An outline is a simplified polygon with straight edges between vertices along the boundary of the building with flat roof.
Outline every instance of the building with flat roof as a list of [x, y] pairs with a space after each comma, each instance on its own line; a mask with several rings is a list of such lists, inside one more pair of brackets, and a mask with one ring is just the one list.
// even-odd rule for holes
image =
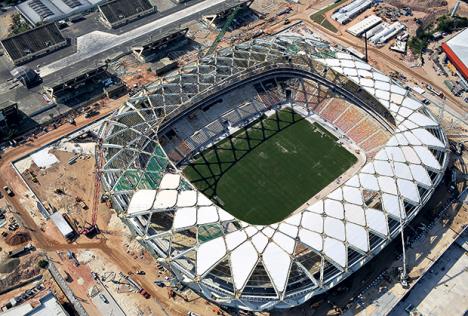
[[69, 316], [69, 315], [54, 295], [50, 292], [40, 299], [38, 304], [34, 306], [30, 303], [26, 303], [10, 309], [0, 314], [0, 316], [17, 316], [21, 315], [28, 316]]
[[[225, 10], [216, 13], [204, 15], [202, 20], [210, 27], [217, 29], [224, 27], [226, 23], [227, 19], [232, 18], [234, 19], [238, 17], [240, 9], [245, 9], [249, 7], [253, 2], [253, 0], [243, 0], [237, 5], [233, 5]], [[235, 11], [237, 12], [231, 17], [231, 15]]]
[[72, 227], [68, 223], [63, 216], [63, 215], [58, 212], [51, 214], [50, 218], [56, 226], [62, 235], [67, 239], [71, 239], [74, 237], [75, 233]]
[[349, 22], [353, 19], [358, 15], [367, 9], [370, 8], [373, 2], [370, 0], [356, 0], [338, 9], [331, 17], [339, 23], [341, 24], [345, 24]]
[[[384, 28], [380, 30], [370, 37], [369, 36], [369, 31], [367, 34], [369, 41], [375, 45], [382, 45], [384, 44], [392, 38], [396, 36], [397, 34], [405, 29], [405, 25], [404, 25], [400, 22], [396, 22], [390, 25], [382, 23], [383, 27]], [[375, 28], [377, 28], [381, 25], [379, 25]], [[371, 31], [373, 30], [372, 28]]]
[[46, 23], [64, 19], [72, 15], [78, 14], [84, 11], [90, 10], [103, 0], [32, 0], [28, 0], [17, 5], [16, 8], [25, 19], [33, 25], [36, 25], [40, 23]]
[[14, 122], [18, 115], [18, 104], [14, 102], [10, 101], [7, 101], [0, 103], [0, 140], [1, 140], [3, 136], [8, 135], [12, 123]]
[[372, 15], [359, 22], [347, 29], [347, 32], [353, 35], [354, 36], [358, 37], [362, 36], [365, 32], [369, 30], [382, 22], [382, 18], [379, 17], [375, 15]]
[[468, 81], [468, 28], [467, 28], [446, 42], [442, 44], [442, 50], [446, 53], [447, 57], [457, 70], [460, 76], [463, 80]]
[[131, 22], [145, 16], [153, 13], [157, 11], [155, 6], [154, 6], [147, 0], [136, 0], [132, 1], [124, 0], [112, 0], [102, 4], [97, 7], [100, 13], [100, 18], [104, 25], [109, 28], [116, 28]]
[[68, 42], [63, 36], [55, 23], [52, 23], [43, 25], [19, 34], [12, 36], [0, 41], [1, 45], [9, 59], [16, 65], [20, 65], [59, 49], [67, 46]]

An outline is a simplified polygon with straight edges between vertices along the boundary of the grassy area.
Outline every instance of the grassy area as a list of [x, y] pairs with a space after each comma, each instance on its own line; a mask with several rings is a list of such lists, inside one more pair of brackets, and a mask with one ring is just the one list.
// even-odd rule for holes
[[31, 29], [31, 28], [29, 25], [29, 24], [22, 20], [19, 14], [15, 14], [12, 18], [12, 23], [10, 27], [9, 37], [10, 36], [11, 36], [22, 33]]
[[424, 53], [427, 48], [429, 44], [433, 39], [433, 33], [438, 32], [451, 33], [468, 27], [468, 18], [464, 17], [456, 16], [452, 17], [444, 15], [438, 19], [436, 24], [427, 26], [426, 28], [420, 27], [416, 30], [416, 35], [410, 38], [408, 45], [414, 55], [420, 56]]
[[326, 19], [325, 14], [329, 11], [334, 9], [344, 3], [347, 0], [341, 0], [337, 2], [336, 2], [311, 15], [310, 18], [315, 22], [321, 25], [331, 31], [336, 33], [337, 29]]
[[349, 168], [356, 162], [356, 158], [336, 142], [336, 138], [317, 124], [312, 124], [296, 113], [290, 110], [284, 110], [268, 118], [264, 118], [247, 128], [233, 135], [232, 140], [225, 140], [195, 157], [191, 164], [184, 169], [184, 174], [198, 189], [217, 202], [233, 215], [249, 223], [263, 225], [274, 223], [283, 219]]

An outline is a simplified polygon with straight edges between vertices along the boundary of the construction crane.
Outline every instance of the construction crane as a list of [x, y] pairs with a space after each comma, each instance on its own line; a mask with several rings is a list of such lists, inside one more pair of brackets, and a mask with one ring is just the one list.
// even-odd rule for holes
[[242, 8], [241, 4], [235, 8], [230, 14], [227, 18], [222, 28], [215, 39], [210, 47], [204, 56], [207, 56], [212, 54], [216, 49], [219, 43], [220, 43], [228, 29], [239, 12]]
[[[100, 231], [97, 225], [97, 214], [99, 203], [101, 200], [101, 164], [103, 160], [103, 155], [102, 151], [98, 150], [100, 156], [97, 160], [95, 176], [94, 181], [94, 193], [91, 210], [92, 214], [91, 223], [87, 223], [88, 225], [81, 230], [80, 233], [85, 235], [89, 237], [99, 234]], [[99, 140], [99, 145], [96, 147], [99, 147], [101, 140]]]

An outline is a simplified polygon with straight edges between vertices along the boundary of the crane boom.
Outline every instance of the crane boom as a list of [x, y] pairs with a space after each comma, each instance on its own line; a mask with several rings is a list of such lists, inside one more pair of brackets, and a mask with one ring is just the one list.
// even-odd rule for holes
[[224, 36], [227, 30], [232, 23], [238, 13], [242, 8], [242, 6], [238, 6], [233, 10], [227, 18], [222, 28], [215, 39], [205, 55], [203, 56], [207, 56], [212, 54], [216, 49], [219, 43], [220, 43]]

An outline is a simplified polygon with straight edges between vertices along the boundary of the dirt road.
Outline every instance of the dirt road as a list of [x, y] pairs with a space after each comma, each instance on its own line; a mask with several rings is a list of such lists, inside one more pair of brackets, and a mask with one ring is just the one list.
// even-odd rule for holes
[[[13, 197], [3, 195], [7, 201], [17, 212], [21, 218], [26, 229], [30, 230], [35, 246], [40, 249], [47, 251], [86, 249], [99, 249], [121, 269], [125, 273], [142, 269], [142, 268], [133, 258], [123, 251], [117, 250], [108, 246], [105, 239], [98, 239], [94, 241], [84, 242], [69, 244], [64, 241], [54, 240], [49, 237], [38, 225], [34, 220], [28, 210], [24, 207], [20, 201], [21, 196], [18, 194]], [[107, 108], [102, 110], [100, 114], [92, 119], [92, 121], [81, 116], [75, 119], [76, 125], [65, 124], [19, 147], [7, 149], [2, 155], [0, 162], [0, 187], [7, 185], [14, 190], [22, 191], [17, 188], [25, 188], [24, 184], [11, 166], [12, 162], [55, 140], [81, 128], [93, 121], [96, 121], [111, 112], [115, 108]], [[166, 303], [167, 297], [156, 291], [151, 282], [141, 276], [135, 275], [134, 277], [151, 295], [155, 304], [151, 304], [155, 314], [160, 315], [174, 315], [187, 313], [183, 310], [175, 310], [174, 306], [170, 306]]]
[[[410, 78], [416, 79], [420, 82], [424, 82], [425, 85], [429, 84], [439, 91], [446, 91], [446, 89], [438, 84], [433, 82], [426, 77], [398, 60], [395, 60], [392, 56], [377, 48], [370, 46], [368, 46], [369, 57], [373, 57], [393, 66], [395, 70], [396, 70]], [[355, 40], [351, 40], [337, 33], [335, 33], [315, 23], [310, 19], [310, 15], [316, 11], [314, 8], [294, 15], [288, 18], [291, 22], [300, 21], [330, 38], [337, 43], [345, 47], [350, 46], [356, 47], [360, 49], [364, 49], [364, 45], [361, 40], [357, 39]], [[453, 110], [462, 115], [466, 114], [468, 107], [463, 105], [457, 98], [446, 92], [446, 101], [450, 101], [449, 105]], [[282, 22], [270, 27], [271, 31], [277, 31], [280, 29], [285, 27]]]

